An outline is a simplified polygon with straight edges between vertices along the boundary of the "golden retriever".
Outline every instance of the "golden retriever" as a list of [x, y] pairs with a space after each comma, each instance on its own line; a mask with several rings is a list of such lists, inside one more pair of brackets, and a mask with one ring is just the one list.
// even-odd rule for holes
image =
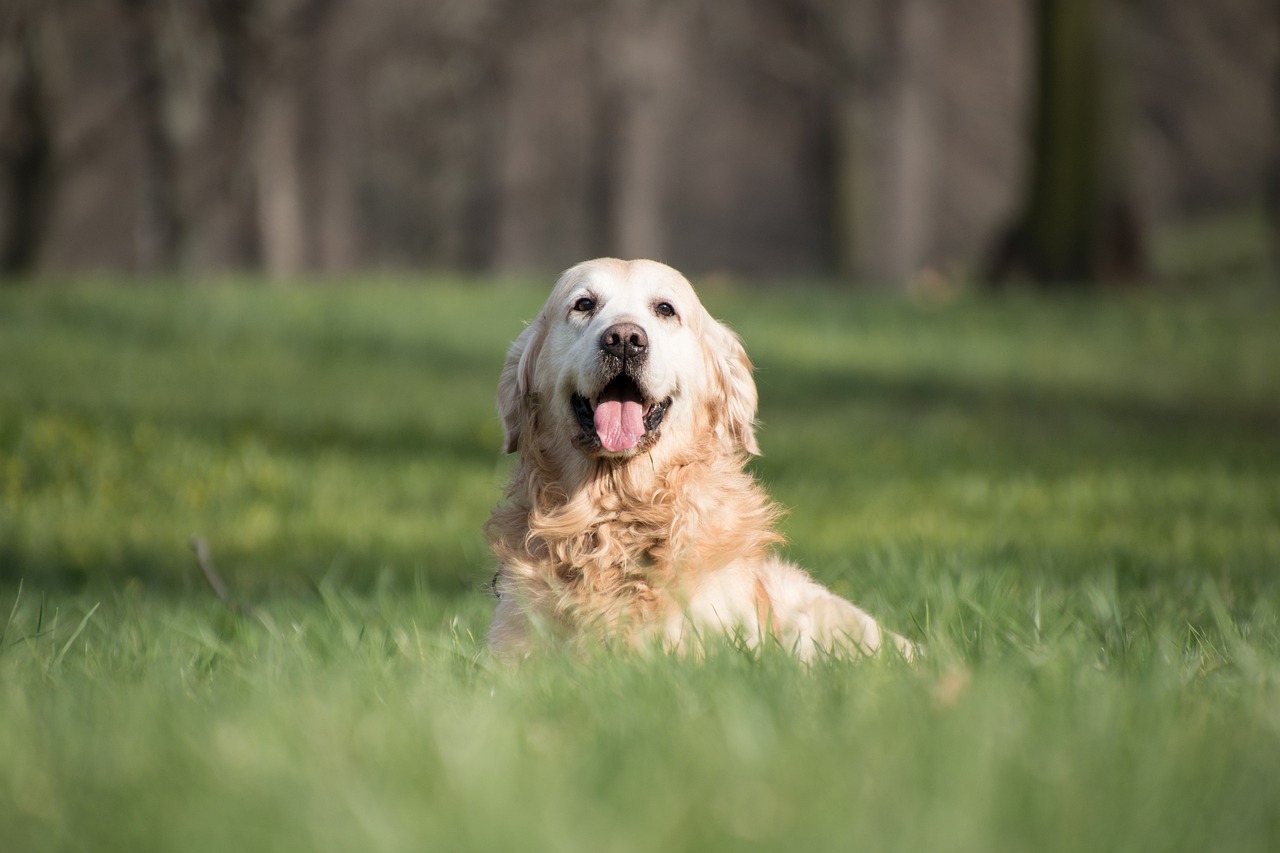
[[771, 636], [806, 661], [821, 653], [875, 653], [887, 637], [909, 659], [915, 650], [907, 640], [884, 631], [872, 617], [771, 553], [778, 511], [744, 466], [748, 455], [760, 453], [754, 431], [757, 396], [750, 363], [736, 335], [706, 312], [688, 281], [674, 269], [655, 261], [599, 259], [578, 264], [561, 275], [543, 309], [510, 347], [496, 394], [508, 452], [520, 453], [504, 502], [495, 509], [486, 529], [500, 568], [493, 584], [499, 600], [487, 640], [498, 656], [518, 659], [544, 640], [567, 642], [593, 638], [633, 645], [659, 644], [673, 650], [696, 650], [705, 635], [726, 633], [752, 646]]

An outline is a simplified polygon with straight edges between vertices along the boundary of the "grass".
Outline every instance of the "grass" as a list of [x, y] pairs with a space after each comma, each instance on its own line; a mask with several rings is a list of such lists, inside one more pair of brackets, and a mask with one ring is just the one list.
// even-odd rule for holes
[[[505, 345], [542, 301], [543, 286], [435, 279], [422, 288], [388, 283], [273, 291], [243, 285], [118, 287], [89, 283], [0, 291], [0, 847], [6, 850], [967, 850], [1276, 850], [1280, 835], [1280, 335], [1280, 308], [1244, 288], [1195, 293], [915, 302], [809, 286], [759, 291], [708, 282], [704, 301], [740, 330], [759, 369], [763, 450], [755, 470], [791, 513], [785, 524], [791, 557], [929, 649], [923, 663], [825, 661], [806, 671], [776, 650], [716, 649], [705, 662], [600, 655], [542, 659], [508, 672], [482, 652], [491, 565], [480, 530], [508, 472], [490, 399]], [[186, 541], [202, 535], [248, 613], [223, 607], [201, 579]]]

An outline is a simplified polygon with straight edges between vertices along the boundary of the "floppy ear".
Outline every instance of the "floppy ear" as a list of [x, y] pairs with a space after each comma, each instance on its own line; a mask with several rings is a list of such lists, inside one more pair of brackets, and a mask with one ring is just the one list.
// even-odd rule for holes
[[721, 425], [733, 442], [752, 455], [760, 455], [761, 451], [755, 438], [755, 418], [758, 400], [757, 390], [752, 375], [753, 368], [737, 335], [721, 323], [710, 318], [704, 339], [713, 378], [713, 386], [718, 385], [717, 391], [723, 395], [723, 407], [718, 409], [721, 419]]
[[517, 338], [510, 347], [499, 381], [496, 398], [497, 406], [504, 430], [504, 451], [509, 454], [519, 450], [519, 437], [527, 420], [532, 414], [530, 399], [534, 370], [544, 337], [545, 322], [541, 313]]

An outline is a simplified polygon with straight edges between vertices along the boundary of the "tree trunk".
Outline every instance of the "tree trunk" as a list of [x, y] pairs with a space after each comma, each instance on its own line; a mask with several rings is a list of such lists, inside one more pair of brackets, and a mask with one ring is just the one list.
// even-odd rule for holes
[[[1280, 58], [1273, 72], [1272, 91], [1272, 119], [1271, 142], [1272, 147], [1267, 205], [1269, 216], [1271, 271], [1273, 285], [1280, 288]], [[1275, 11], [1275, 27], [1280, 36], [1280, 6]]]
[[831, 217], [836, 274], [849, 282], [867, 278], [900, 286], [927, 266], [935, 227], [936, 92], [935, 60], [941, 36], [939, 0], [876, 0], [867, 4], [805, 0], [803, 7], [817, 14], [821, 23], [820, 52], [829, 75], [831, 146]]
[[303, 145], [316, 114], [308, 108], [317, 104], [316, 75], [321, 63], [318, 52], [334, 9], [334, 0], [298, 0], [274, 29], [270, 37], [261, 39], [261, 74], [254, 112], [254, 159], [258, 225], [265, 269], [272, 280], [287, 280], [317, 267], [320, 254], [319, 217], [314, 206], [324, 198], [323, 180], [315, 180], [315, 168], [307, 169], [307, 155], [315, 153]]
[[304, 269], [306, 244], [302, 195], [302, 179], [298, 150], [300, 111], [296, 90], [288, 76], [277, 74], [262, 83], [256, 106], [254, 152], [257, 220], [266, 273], [274, 280], [284, 280], [299, 275]]
[[206, 147], [201, 182], [203, 203], [210, 211], [202, 236], [210, 243], [206, 250], [210, 258], [233, 269], [257, 267], [261, 262], [261, 247], [256, 223], [253, 172], [249, 139], [252, 67], [255, 51], [249, 29], [253, 0], [219, 0], [207, 6], [216, 45], [217, 71], [205, 122]]
[[856, 281], [866, 273], [866, 259], [871, 241], [867, 239], [869, 198], [873, 195], [868, 188], [869, 175], [866, 165], [866, 143], [861, 99], [852, 82], [842, 81], [834, 85], [831, 97], [831, 222], [836, 275], [844, 281]]
[[648, 0], [644, 2], [614, 4], [607, 8], [595, 55], [596, 73], [602, 84], [597, 93], [594, 192], [604, 235], [604, 253], [627, 257], [663, 258], [666, 253], [667, 156], [676, 118], [675, 95], [681, 70], [686, 5], [665, 0]]
[[144, 272], [173, 271], [180, 263], [183, 226], [179, 197], [175, 146], [165, 118], [166, 94], [159, 47], [158, 10], [153, 0], [121, 0], [126, 20], [126, 51], [132, 64], [135, 79], [133, 100], [139, 127], [139, 170], [140, 174], [135, 240], [136, 264]]
[[876, 219], [879, 235], [870, 258], [872, 275], [876, 280], [901, 285], [922, 271], [927, 264], [933, 237], [935, 202], [935, 69], [940, 37], [939, 0], [895, 0], [884, 9], [883, 31], [889, 46], [882, 117], [878, 124], [882, 131], [878, 173], [880, 183]]
[[23, 10], [11, 32], [16, 38], [13, 43], [2, 46], [14, 54], [9, 60], [15, 72], [6, 93], [5, 119], [0, 121], [0, 175], [4, 197], [0, 205], [3, 227], [0, 237], [0, 276], [15, 276], [30, 273], [37, 263], [51, 212], [53, 192], [53, 141], [35, 49], [36, 28], [32, 19], [34, 12]]
[[998, 246], [987, 272], [991, 281], [998, 284], [1013, 278], [1026, 278], [1042, 284], [1136, 283], [1146, 269], [1140, 222], [1129, 185], [1130, 103], [1124, 57], [1127, 2], [1109, 10], [1103, 0], [1036, 0], [1035, 13], [1036, 79], [1033, 109], [1030, 171], [1022, 213]]
[[310, 98], [319, 131], [315, 134], [318, 144], [315, 160], [316, 188], [316, 215], [315, 236], [318, 243], [314, 251], [320, 270], [330, 273], [348, 270], [357, 264], [359, 255], [357, 202], [353, 176], [356, 170], [352, 140], [353, 124], [350, 117], [356, 113], [355, 100], [350, 83], [338, 70], [337, 39], [339, 28], [331, 25], [328, 15], [317, 38], [313, 59], [315, 70]]
[[856, 281], [871, 273], [874, 238], [871, 234], [877, 188], [873, 177], [876, 148], [871, 129], [875, 127], [874, 108], [879, 53], [876, 48], [877, 13], [881, 11], [880, 3], [821, 2], [804, 0], [797, 7], [817, 16], [819, 26], [814, 29], [815, 45], [828, 77], [825, 89], [828, 102], [830, 191], [829, 212], [835, 274], [844, 281]]

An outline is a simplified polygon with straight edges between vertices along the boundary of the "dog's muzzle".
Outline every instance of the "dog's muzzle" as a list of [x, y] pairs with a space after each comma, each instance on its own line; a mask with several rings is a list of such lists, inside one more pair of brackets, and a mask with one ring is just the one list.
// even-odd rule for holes
[[607, 378], [600, 390], [592, 394], [576, 391], [570, 399], [579, 430], [574, 444], [585, 452], [593, 454], [632, 454], [645, 451], [657, 441], [659, 428], [672, 401], [670, 397], [655, 401], [644, 388], [644, 376], [650, 352], [649, 339], [644, 327], [632, 322], [622, 322], [611, 325], [603, 331], [597, 341], [600, 376]]

